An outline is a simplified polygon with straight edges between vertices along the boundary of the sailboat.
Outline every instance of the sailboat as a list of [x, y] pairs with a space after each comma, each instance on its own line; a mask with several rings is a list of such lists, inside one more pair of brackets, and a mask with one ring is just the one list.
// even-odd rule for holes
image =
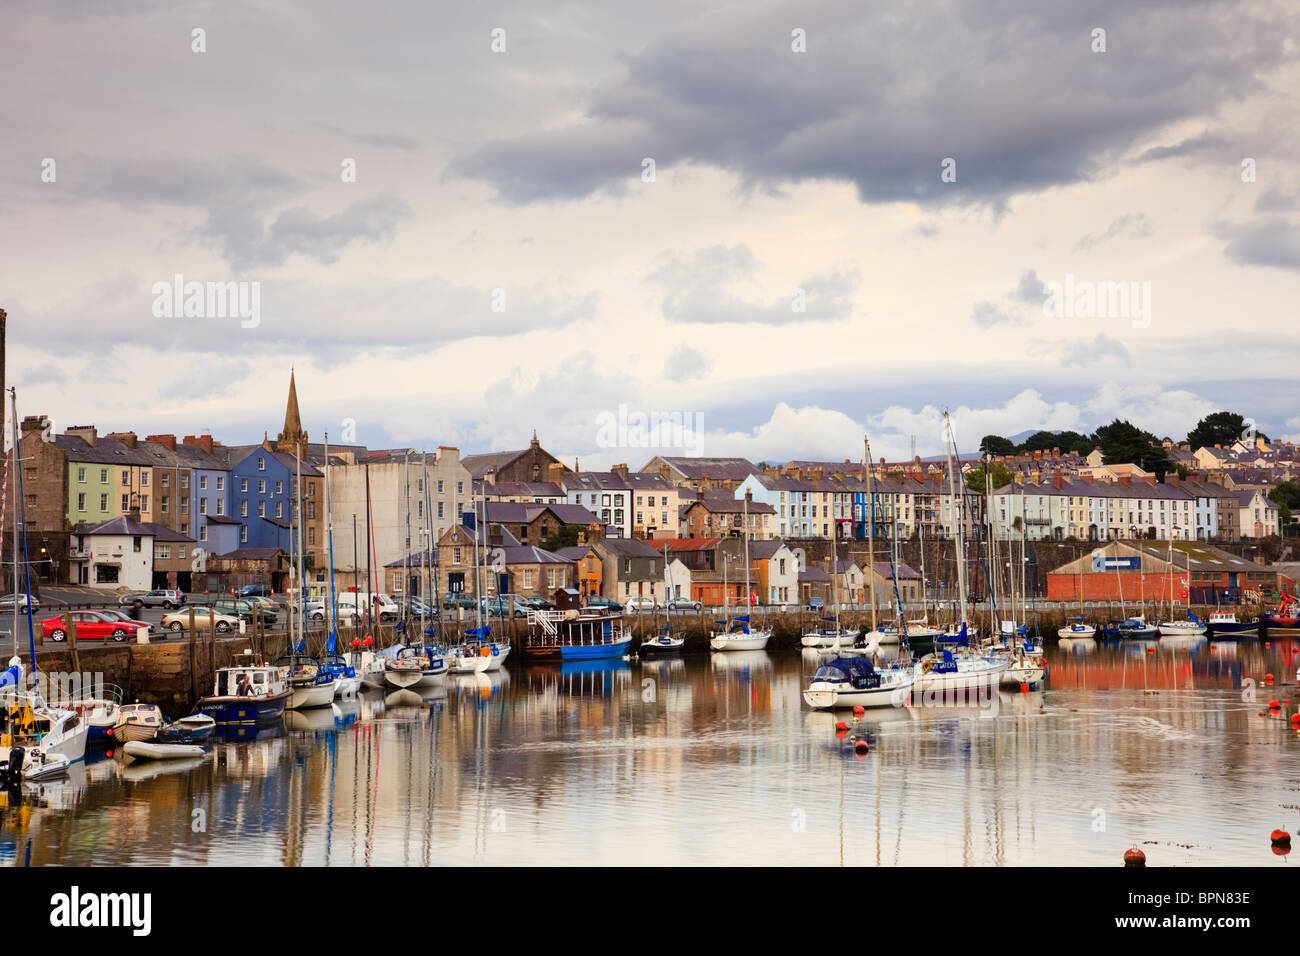
[[[292, 692], [285, 709], [294, 710], [327, 706], [333, 702], [336, 688], [335, 679], [308, 650], [305, 610], [306, 604], [306, 583], [305, 579], [301, 463], [301, 442], [295, 449], [296, 471], [296, 513], [297, 521], [296, 564], [298, 590], [297, 614], [291, 610], [289, 622], [291, 653], [275, 662], [284, 669], [285, 678]], [[297, 639], [293, 638], [296, 624]]]
[[1095, 637], [1096, 630], [1094, 626], [1085, 623], [1083, 615], [1083, 569], [1082, 558], [1079, 558], [1078, 579], [1079, 616], [1068, 619], [1066, 624], [1058, 629], [1058, 638], [1072, 638], [1089, 639]]
[[[715, 632], [711, 635], [710, 646], [714, 651], [748, 651], [765, 649], [771, 634], [771, 630], [750, 628], [750, 614], [744, 614], [724, 621], [727, 630], [720, 632]], [[749, 498], [747, 494], [744, 505], [744, 537], [745, 573], [744, 582], [747, 606], [751, 606], [750, 600], [752, 566], [750, 560], [750, 526], [747, 507]], [[724, 595], [729, 602], [729, 594], [726, 594], [725, 555], [724, 556]]]
[[944, 420], [945, 430], [945, 449], [949, 474], [950, 493], [952, 501], [954, 533], [955, 537], [954, 557], [957, 567], [958, 588], [960, 597], [960, 616], [949, 623], [942, 636], [936, 643], [969, 644], [970, 639], [977, 635], [978, 629], [968, 618], [965, 576], [966, 572], [966, 554], [964, 534], [965, 500], [965, 488], [959, 496], [957, 489], [959, 468], [955, 466], [953, 453], [954, 443], [949, 415], [945, 410]]
[[[658, 628], [656, 634], [648, 639], [643, 639], [638, 650], [638, 655], [647, 656], [657, 656], [675, 653], [681, 650], [684, 645], [684, 637], [673, 635], [671, 628], [672, 615], [670, 610], [666, 615], [666, 624]], [[665, 569], [668, 577], [668, 598], [673, 597], [673, 589], [671, 573], [671, 568], [668, 562], [668, 552], [666, 544], [664, 550]]]
[[1174, 597], [1173, 592], [1173, 554], [1172, 539], [1169, 540], [1169, 548], [1171, 572], [1169, 576], [1169, 594], [1170, 620], [1159, 623], [1158, 628], [1161, 635], [1170, 637], [1181, 636], [1186, 637], [1204, 635], [1207, 629], [1206, 624], [1190, 612], [1190, 552], [1186, 553], [1187, 563], [1188, 598], [1187, 615], [1186, 620], [1173, 620]]
[[354, 698], [362, 683], [362, 677], [358, 674], [355, 666], [338, 653], [337, 610], [334, 574], [334, 557], [328, 433], [324, 437], [324, 481], [329, 567], [329, 581], [330, 591], [328, 607], [328, 633], [322, 665], [335, 682], [335, 698], [340, 699]]
[[476, 627], [464, 632], [464, 637], [472, 640], [464, 640], [449, 649], [449, 671], [455, 674], [481, 674], [492, 668], [492, 645], [488, 640], [491, 628], [483, 623], [484, 602], [479, 545], [481, 537], [486, 548], [487, 539], [482, 537], [484, 532], [482, 524], [479, 520], [479, 510], [471, 482], [471, 495], [475, 508], [474, 545], [475, 577], [475, 609]]
[[900, 637], [896, 629], [881, 629], [878, 622], [877, 603], [874, 533], [876, 522], [876, 500], [873, 485], [873, 478], [868, 437], [864, 437], [864, 448], [863, 471], [867, 496], [868, 572], [865, 576], [870, 594], [871, 630], [863, 636], [863, 644], [867, 653], [873, 653], [880, 645], [893, 645], [900, 643]]
[[[90, 727], [75, 710], [50, 706], [35, 689], [29, 689], [28, 675], [18, 655], [18, 604], [14, 601], [13, 655], [6, 670], [0, 674], [0, 774], [11, 783], [60, 773], [71, 763], [84, 759]], [[15, 476], [12, 555], [14, 594], [23, 593], [28, 597], [23, 603], [27, 617], [31, 670], [36, 671], [36, 656], [30, 596], [30, 578], [26, 552], [26, 537], [18, 529], [26, 527], [22, 475], [19, 465], [19, 443], [16, 389], [10, 388], [12, 416], [12, 454], [10, 474]], [[20, 545], [25, 579], [20, 590], [18, 569]]]
[[917, 526], [920, 553], [922, 585], [923, 613], [921, 618], [909, 621], [907, 625], [907, 637], [925, 640], [932, 640], [943, 633], [941, 629], [931, 624], [928, 619], [929, 610], [928, 601], [928, 581], [926, 569], [925, 555], [924, 524], [918, 519]]
[[834, 616], [821, 618], [821, 625], [803, 633], [801, 643], [804, 648], [833, 648], [837, 650], [842, 646], [853, 646], [856, 636], [853, 632], [842, 629], [840, 623], [840, 603], [838, 593], [839, 565], [837, 553], [838, 530], [833, 528], [831, 572], [832, 572], [832, 599], [834, 607]]

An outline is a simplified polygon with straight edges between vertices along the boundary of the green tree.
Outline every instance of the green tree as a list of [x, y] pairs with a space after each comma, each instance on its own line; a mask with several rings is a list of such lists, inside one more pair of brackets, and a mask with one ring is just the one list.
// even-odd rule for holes
[[1017, 450], [1016, 445], [1008, 439], [997, 435], [987, 435], [980, 441], [979, 450], [981, 455], [1007, 456], [1015, 454]]
[[1106, 464], [1134, 463], [1147, 471], [1154, 472], [1158, 481], [1163, 482], [1167, 473], [1174, 468], [1165, 449], [1152, 433], [1139, 429], [1126, 420], [1117, 419], [1108, 425], [1099, 427], [1092, 437], [1094, 444], [1100, 447]]
[[1193, 450], [1203, 447], [1212, 447], [1217, 444], [1225, 447], [1245, 437], [1249, 431], [1268, 442], [1268, 436], [1252, 428], [1240, 414], [1226, 411], [1219, 411], [1206, 416], [1200, 420], [1194, 429], [1187, 434], [1187, 442]]
[[1291, 529], [1292, 517], [1300, 508], [1300, 483], [1289, 480], [1281, 482], [1268, 492], [1268, 497], [1278, 505], [1280, 527], [1284, 537]]
[[[1000, 462], [994, 462], [987, 466], [994, 491], [1010, 484], [1013, 480], [1013, 473]], [[985, 479], [985, 469], [986, 465], [982, 463], [971, 468], [965, 475], [965, 481], [968, 488], [980, 494], [984, 494], [986, 490]]]
[[539, 545], [542, 550], [554, 551], [560, 548], [576, 546], [579, 532], [584, 530], [582, 526], [574, 524], [572, 525], [563, 525], [542, 540]]
[[1053, 448], [1058, 448], [1063, 452], [1072, 451], [1081, 455], [1089, 454], [1094, 446], [1090, 438], [1077, 432], [1066, 430], [1055, 432], [1042, 430], [1030, 435], [1019, 447], [1020, 451], [1032, 454], [1036, 451], [1049, 451]]

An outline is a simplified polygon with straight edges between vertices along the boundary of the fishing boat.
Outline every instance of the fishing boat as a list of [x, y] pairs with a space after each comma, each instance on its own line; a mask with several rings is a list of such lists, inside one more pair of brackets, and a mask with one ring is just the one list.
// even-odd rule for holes
[[583, 607], [581, 597], [575, 589], [565, 588], [555, 592], [555, 609], [531, 610], [528, 615], [528, 631], [522, 644], [522, 654], [527, 659], [558, 661], [594, 660], [623, 657], [628, 651], [633, 638], [624, 628], [624, 615], [620, 609], [601, 607]]
[[185, 759], [204, 756], [206, 752], [203, 747], [195, 745], [176, 743], [157, 743], [142, 741], [130, 741], [124, 745], [123, 751], [128, 758], [139, 760], [168, 760]]
[[155, 705], [137, 702], [123, 705], [118, 709], [118, 719], [114, 729], [114, 736], [119, 742], [138, 741], [149, 741], [154, 739], [165, 722], [162, 711]]
[[268, 722], [281, 718], [293, 693], [281, 668], [265, 665], [248, 665], [222, 668], [217, 671], [212, 694], [199, 699], [195, 707], [195, 712], [211, 717], [219, 725], [244, 725]]
[[1272, 634], [1300, 633], [1300, 601], [1290, 594], [1283, 594], [1280, 606], [1265, 613], [1261, 622], [1267, 633]]
[[1211, 636], [1229, 634], [1239, 634], [1256, 633], [1260, 625], [1259, 619], [1247, 622], [1239, 621], [1234, 613], [1228, 612], [1214, 612], [1209, 615], [1207, 623], [1207, 630]]
[[838, 708], [903, 706], [907, 703], [915, 678], [912, 672], [899, 668], [878, 669], [867, 659], [856, 657], [849, 658], [839, 657], [820, 665], [803, 694], [804, 701], [813, 709], [834, 709]]
[[292, 710], [328, 706], [334, 698], [335, 683], [328, 673], [322, 671], [319, 661], [304, 654], [290, 654], [275, 661], [292, 693], [285, 708]]
[[156, 739], [161, 742], [168, 743], [191, 743], [210, 738], [214, 731], [216, 724], [212, 717], [201, 714], [193, 713], [163, 726], [160, 730]]

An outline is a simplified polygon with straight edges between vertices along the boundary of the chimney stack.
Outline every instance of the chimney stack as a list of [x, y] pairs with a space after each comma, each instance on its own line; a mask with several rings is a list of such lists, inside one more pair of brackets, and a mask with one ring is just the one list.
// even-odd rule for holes
[[138, 439], [136, 433], [132, 432], [115, 433], [110, 433], [105, 436], [107, 440], [116, 440], [120, 441], [129, 448], [135, 449]]
[[32, 432], [38, 432], [42, 431], [48, 423], [48, 419], [43, 415], [37, 415], [35, 416], [25, 416], [21, 423], [21, 434], [24, 436]]
[[145, 441], [161, 444], [174, 452], [176, 449], [176, 436], [172, 434], [164, 435], [151, 435], [146, 437]]
[[201, 448], [210, 455], [213, 451], [214, 443], [211, 435], [207, 434], [200, 436], [185, 436], [182, 441], [183, 445]]
[[627, 463], [621, 463], [612, 466], [611, 470], [613, 474], [617, 475], [623, 482], [628, 482], [629, 470]]
[[80, 438], [92, 447], [96, 445], [98, 436], [95, 426], [92, 425], [88, 426], [75, 426], [65, 429], [64, 434], [75, 436]]

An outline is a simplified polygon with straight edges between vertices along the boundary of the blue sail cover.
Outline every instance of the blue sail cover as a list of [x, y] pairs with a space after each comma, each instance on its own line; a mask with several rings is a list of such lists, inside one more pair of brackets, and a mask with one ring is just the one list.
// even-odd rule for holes
[[836, 658], [820, 666], [813, 679], [835, 681], [845, 679], [856, 688], [866, 688], [879, 686], [880, 679], [871, 662], [863, 658]]
[[18, 687], [21, 677], [21, 668], [17, 665], [11, 665], [0, 674], [0, 687], [12, 686]]
[[468, 637], [486, 637], [490, 635], [490, 627], [481, 627], [477, 628], [472, 628], [465, 631], [465, 635]]

